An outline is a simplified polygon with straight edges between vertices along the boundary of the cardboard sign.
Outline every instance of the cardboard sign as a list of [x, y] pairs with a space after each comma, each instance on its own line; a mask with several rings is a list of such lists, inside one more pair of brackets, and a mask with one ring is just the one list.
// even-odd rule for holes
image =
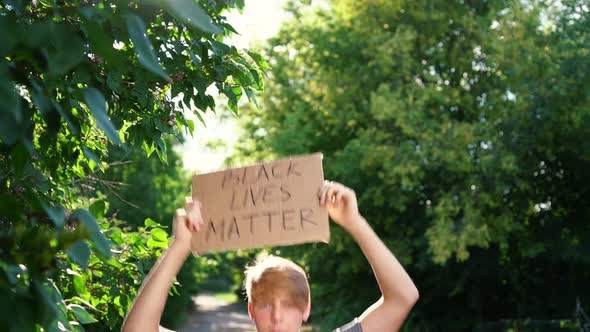
[[285, 245], [308, 242], [328, 242], [330, 237], [328, 214], [326, 208], [320, 208], [317, 194], [323, 182], [322, 153], [297, 157], [249, 166], [193, 176], [192, 188], [193, 198], [201, 200], [204, 225], [199, 233], [193, 235], [192, 248], [193, 254], [279, 245]]

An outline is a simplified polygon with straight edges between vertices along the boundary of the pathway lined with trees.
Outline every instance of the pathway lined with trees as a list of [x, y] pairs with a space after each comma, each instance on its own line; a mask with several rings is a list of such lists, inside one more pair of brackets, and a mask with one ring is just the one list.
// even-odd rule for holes
[[248, 315], [246, 307], [243, 303], [238, 303], [230, 304], [211, 295], [204, 294], [194, 297], [195, 309], [186, 322], [177, 332], [193, 332], [197, 331], [202, 332], [256, 332], [255, 327]]

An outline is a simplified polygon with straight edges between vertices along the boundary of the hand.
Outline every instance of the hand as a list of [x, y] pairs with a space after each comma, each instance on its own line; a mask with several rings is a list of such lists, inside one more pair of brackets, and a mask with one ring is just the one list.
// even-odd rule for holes
[[318, 193], [320, 204], [320, 206], [326, 206], [330, 217], [339, 225], [346, 228], [351, 225], [360, 218], [355, 192], [351, 189], [339, 183], [325, 180]]
[[193, 202], [192, 197], [187, 197], [185, 200], [185, 207], [176, 210], [176, 211], [173, 223], [173, 230], [174, 242], [186, 249], [190, 250], [192, 237], [192, 233], [200, 231], [203, 222], [201, 210], [201, 204], [198, 200]]

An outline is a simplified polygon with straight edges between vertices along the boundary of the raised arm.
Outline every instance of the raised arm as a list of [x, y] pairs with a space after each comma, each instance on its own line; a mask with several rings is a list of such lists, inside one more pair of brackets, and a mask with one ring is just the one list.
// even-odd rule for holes
[[359, 318], [364, 332], [398, 331], [409, 312], [420, 296], [412, 280], [392, 253], [383, 243], [359, 212], [355, 192], [341, 184], [329, 181], [325, 181], [319, 192], [320, 205], [327, 207], [330, 217], [353, 237], [364, 253], [372, 268], [382, 293], [382, 297], [365, 311]]
[[187, 198], [185, 208], [176, 210], [173, 226], [173, 232], [174, 238], [173, 242], [168, 249], [159, 259], [150, 272], [144, 283], [140, 289], [136, 298], [123, 324], [122, 332], [151, 332], [155, 332], [159, 331], [159, 324], [165, 305], [168, 293], [175, 277], [184, 262], [190, 253], [192, 232], [199, 231], [202, 221], [199, 202], [193, 203], [191, 199]]

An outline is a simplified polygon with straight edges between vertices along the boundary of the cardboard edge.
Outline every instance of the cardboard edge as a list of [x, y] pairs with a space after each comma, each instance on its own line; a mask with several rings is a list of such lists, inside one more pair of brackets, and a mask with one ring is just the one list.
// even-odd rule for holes
[[285, 243], [274, 245], [263, 245], [237, 249], [233, 248], [215, 250], [211, 250], [197, 251], [191, 250], [191, 252], [195, 257], [213, 253], [221, 253], [230, 251], [241, 250], [249, 250], [269, 248], [276, 248], [297, 245], [312, 243], [320, 243], [324, 244], [329, 245], [330, 235], [329, 233], [327, 239], [311, 239], [304, 241], [300, 241], [289, 243]]
[[[314, 153], [295, 155], [278, 159], [264, 161], [257, 161], [249, 164], [241, 165], [233, 165], [227, 168], [223, 168], [198, 174], [195, 172], [192, 173], [191, 180], [196, 176], [208, 174], [212, 174], [221, 173], [230, 170], [234, 170], [243, 168], [248, 167], [254, 167], [269, 163], [276, 162], [280, 162], [300, 159], [314, 157], [318, 156], [322, 162], [322, 167], [323, 165], [323, 152], [314, 152]], [[324, 178], [323, 174], [323, 166], [320, 174], [322, 174], [322, 179]]]

